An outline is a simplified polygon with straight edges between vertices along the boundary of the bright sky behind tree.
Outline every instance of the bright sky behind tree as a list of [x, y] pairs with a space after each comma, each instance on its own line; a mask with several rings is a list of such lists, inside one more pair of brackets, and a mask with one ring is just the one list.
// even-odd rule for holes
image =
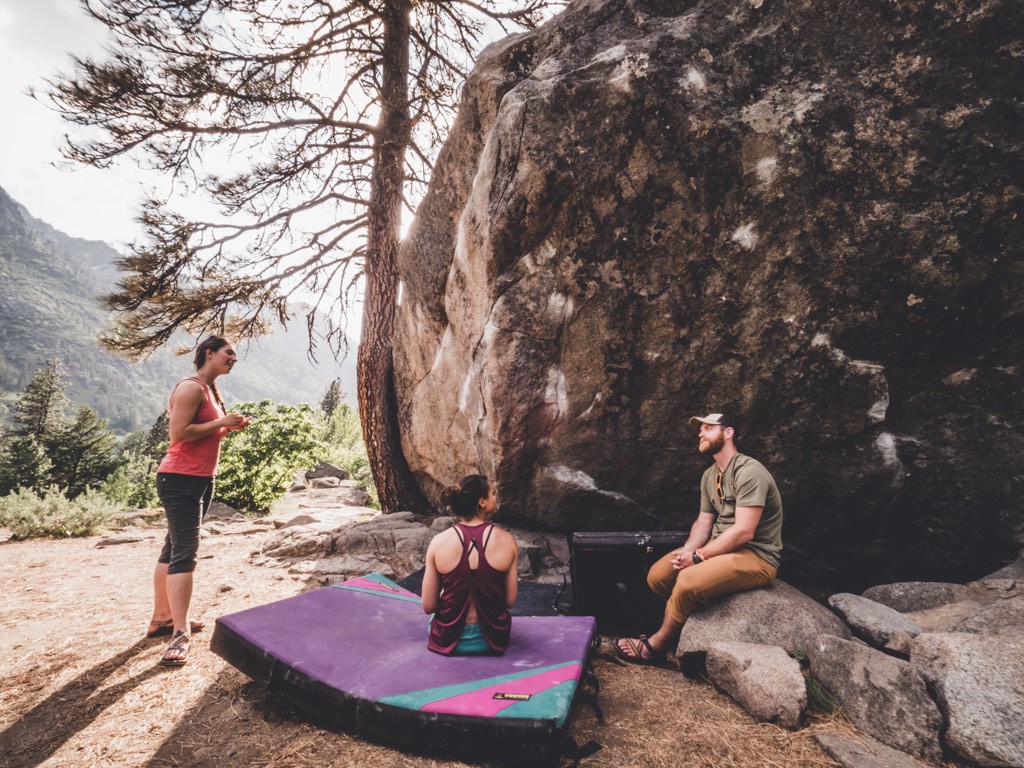
[[106, 29], [83, 13], [77, 0], [0, 0], [0, 110], [3, 114], [0, 159], [0, 185], [32, 215], [73, 236], [116, 244], [133, 241], [139, 230], [133, 219], [146, 177], [129, 160], [107, 170], [87, 169], [61, 170], [53, 166], [61, 161], [59, 149], [64, 134], [72, 128], [40, 101], [34, 100], [25, 93], [31, 87], [43, 90], [43, 79], [70, 65], [69, 51], [82, 55], [99, 52]]

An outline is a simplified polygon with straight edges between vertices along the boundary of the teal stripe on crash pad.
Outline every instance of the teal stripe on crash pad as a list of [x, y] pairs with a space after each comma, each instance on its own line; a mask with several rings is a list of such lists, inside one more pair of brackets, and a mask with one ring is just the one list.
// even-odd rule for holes
[[534, 695], [529, 700], [515, 703], [499, 712], [496, 716], [500, 718], [545, 719], [557, 718], [556, 723], [557, 727], [561, 727], [567, 718], [577, 686], [576, 680], [569, 680]]
[[417, 710], [433, 702], [469, 693], [490, 686], [521, 679], [564, 667], [581, 664], [578, 660], [570, 661], [529, 670], [523, 672], [513, 673], [471, 681], [466, 683], [430, 688], [392, 696], [380, 699], [379, 703], [410, 709]]

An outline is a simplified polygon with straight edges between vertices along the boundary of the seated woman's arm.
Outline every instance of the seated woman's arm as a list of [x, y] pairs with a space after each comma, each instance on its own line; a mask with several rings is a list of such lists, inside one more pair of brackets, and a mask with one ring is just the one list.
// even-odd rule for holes
[[435, 613], [438, 607], [440, 594], [440, 578], [435, 563], [435, 544], [437, 540], [435, 536], [428, 547], [421, 593], [422, 606], [425, 613], [430, 614]]
[[518, 595], [518, 549], [514, 537], [506, 533], [510, 540], [513, 553], [512, 561], [506, 576], [506, 585], [505, 589], [506, 605], [510, 610], [514, 606]]

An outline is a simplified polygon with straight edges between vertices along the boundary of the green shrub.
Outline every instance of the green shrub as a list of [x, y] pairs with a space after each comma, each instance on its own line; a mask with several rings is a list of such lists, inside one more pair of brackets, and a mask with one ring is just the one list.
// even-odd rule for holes
[[368, 492], [371, 498], [371, 506], [380, 509], [379, 500], [369, 466], [367, 454], [362, 439], [362, 430], [358, 414], [346, 402], [337, 407], [327, 420], [324, 437], [328, 447], [322, 459], [347, 471], [351, 479]]
[[140, 454], [133, 450], [126, 450], [120, 456], [118, 466], [110, 473], [99, 487], [99, 493], [122, 508], [149, 508], [161, 506], [156, 491], [155, 479], [157, 462], [149, 456]]
[[67, 499], [57, 487], [51, 486], [40, 494], [30, 489], [19, 489], [0, 499], [0, 526], [10, 528], [18, 538], [86, 536], [91, 535], [104, 526], [118, 510], [116, 505], [96, 491], [87, 490], [72, 501]]
[[216, 499], [243, 511], [260, 512], [268, 510], [272, 503], [283, 495], [298, 469], [315, 465], [327, 452], [322, 440], [324, 425], [318, 413], [305, 404], [295, 407], [264, 400], [258, 403], [241, 403], [231, 409], [254, 418], [248, 429], [230, 433], [223, 441], [216, 485]]

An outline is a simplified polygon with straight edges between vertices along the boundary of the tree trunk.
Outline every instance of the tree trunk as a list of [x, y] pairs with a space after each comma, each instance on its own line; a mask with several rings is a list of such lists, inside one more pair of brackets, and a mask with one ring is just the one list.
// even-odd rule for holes
[[398, 289], [397, 252], [399, 240], [405, 157], [411, 134], [408, 99], [408, 86], [411, 3], [407, 0], [385, 2], [383, 12], [384, 32], [380, 121], [375, 138], [367, 237], [366, 278], [362, 331], [357, 361], [357, 383], [359, 408], [364, 440], [370, 467], [383, 511], [389, 513], [405, 510], [421, 513], [434, 512], [411, 473], [401, 448], [393, 374], [392, 342]]

